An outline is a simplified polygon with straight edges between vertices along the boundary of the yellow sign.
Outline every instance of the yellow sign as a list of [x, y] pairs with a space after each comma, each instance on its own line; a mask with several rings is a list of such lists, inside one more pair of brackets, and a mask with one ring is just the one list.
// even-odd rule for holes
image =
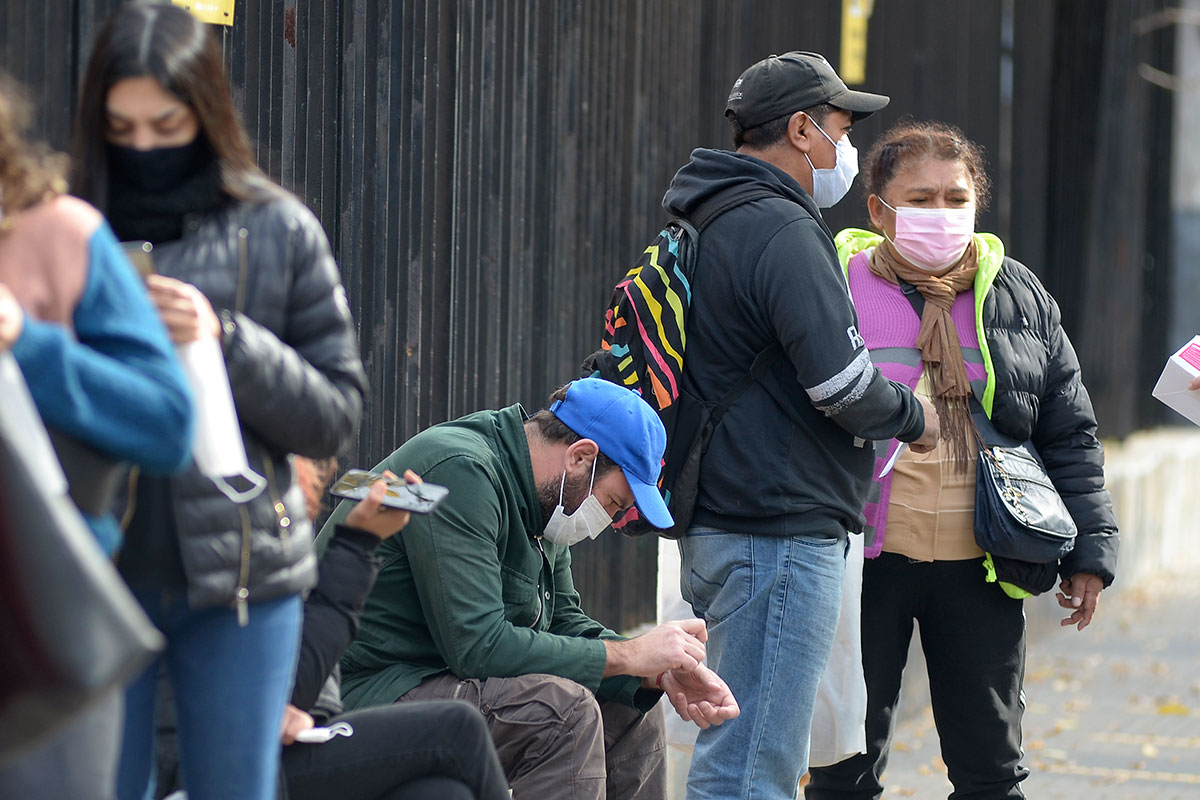
[[172, 0], [172, 3], [188, 10], [202, 22], [229, 26], [233, 26], [235, 0]]
[[868, 22], [873, 10], [874, 0], [843, 0], [841, 48], [839, 74], [847, 84], [863, 84], [866, 79], [866, 67]]

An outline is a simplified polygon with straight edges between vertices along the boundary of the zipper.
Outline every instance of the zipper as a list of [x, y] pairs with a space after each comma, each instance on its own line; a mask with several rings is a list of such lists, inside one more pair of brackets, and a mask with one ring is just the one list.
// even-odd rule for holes
[[544, 606], [542, 584], [542, 576], [548, 563], [543, 549], [541, 536], [535, 536], [534, 539], [536, 546], [541, 557], [539, 568], [539, 575], [535, 589], [539, 605], [537, 614], [529, 626], [530, 629], [535, 629], [544, 611]]
[[[248, 623], [249, 578], [251, 547], [251, 527], [249, 514], [244, 503], [239, 503], [237, 506], [242, 525], [242, 534], [238, 585], [235, 591], [235, 604], [239, 627], [245, 627]], [[248, 263], [248, 228], [242, 227], [237, 232], [238, 244], [238, 277], [235, 298], [235, 313], [241, 313], [244, 309]], [[291, 523], [286, 517], [281, 517], [278, 509], [283, 505], [276, 499], [276, 510], [277, 520], [285, 528]], [[270, 459], [266, 458], [264, 462], [269, 470], [271, 466]], [[269, 489], [271, 484], [272, 474], [267, 476]]]
[[[244, 627], [248, 622], [248, 601], [249, 595], [248, 584], [250, 568], [251, 544], [251, 528], [249, 516], [244, 503], [237, 505], [242, 524], [242, 534], [238, 585], [235, 591], [235, 602], [239, 626]], [[289, 538], [291, 520], [277, 490], [273, 464], [265, 447], [260, 447], [267, 483], [267, 489], [273, 502], [280, 538], [285, 541]]]
[[249, 233], [247, 228], [243, 227], [237, 231], [238, 262], [239, 264], [237, 285], [235, 299], [235, 313], [242, 313], [244, 309], [247, 277], [248, 271], [248, 237]]
[[287, 514], [287, 510], [278, 492], [272, 460], [265, 447], [261, 447], [260, 451], [262, 455], [265, 475], [267, 482], [267, 489], [272, 500], [277, 520], [277, 525], [280, 531], [280, 538], [285, 541], [290, 537], [290, 519]]
[[119, 528], [123, 535], [127, 530], [136, 511], [136, 492], [138, 480], [140, 472], [140, 468], [136, 465], [131, 467], [128, 478], [127, 489], [127, 505], [125, 510], [119, 523]]
[[241, 519], [242, 531], [240, 561], [238, 585], [235, 592], [235, 605], [237, 614], [238, 626], [245, 627], [248, 623], [248, 602], [249, 594], [248, 585], [250, 561], [251, 539], [251, 527], [249, 515], [244, 504], [238, 504], [237, 508]]

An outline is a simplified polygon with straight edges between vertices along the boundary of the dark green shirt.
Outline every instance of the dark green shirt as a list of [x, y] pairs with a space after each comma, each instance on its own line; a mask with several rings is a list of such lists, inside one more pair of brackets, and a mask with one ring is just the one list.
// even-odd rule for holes
[[[449, 495], [432, 515], [414, 515], [406, 528], [379, 547], [383, 565], [362, 616], [357, 637], [342, 658], [342, 690], [347, 708], [392, 703], [427, 677], [449, 670], [460, 678], [486, 678], [545, 673], [571, 679], [591, 689], [601, 699], [612, 699], [647, 711], [661, 694], [640, 689], [640, 677], [618, 676], [601, 680], [607, 656], [601, 638], [620, 638], [583, 613], [572, 579], [570, 549], [541, 541], [542, 521], [520, 406], [481, 412], [427, 429], [411, 439], [375, 468], [400, 474], [411, 468], [427, 481], [449, 487]], [[319, 542], [327, 538], [353, 504], [345, 500], [321, 530]]]

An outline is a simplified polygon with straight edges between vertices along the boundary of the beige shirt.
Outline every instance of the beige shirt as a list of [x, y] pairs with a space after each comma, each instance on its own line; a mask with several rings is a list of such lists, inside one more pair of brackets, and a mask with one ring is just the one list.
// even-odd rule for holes
[[[973, 450], [965, 472], [958, 472], [949, 458], [948, 448], [941, 444], [928, 454], [916, 454], [907, 449], [894, 465], [883, 551], [899, 554], [918, 561], [948, 561], [981, 558], [985, 555], [975, 542], [973, 526], [977, 455]], [[931, 396], [928, 378], [923, 375], [914, 392], [928, 400]]]

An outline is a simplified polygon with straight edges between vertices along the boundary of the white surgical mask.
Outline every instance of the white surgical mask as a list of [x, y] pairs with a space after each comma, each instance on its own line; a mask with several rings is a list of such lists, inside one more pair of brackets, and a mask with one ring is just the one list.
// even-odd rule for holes
[[938, 272], [950, 266], [960, 259], [971, 241], [974, 230], [975, 214], [974, 206], [958, 208], [923, 208], [902, 206], [895, 209], [880, 198], [880, 202], [896, 214], [895, 239], [889, 239], [901, 256], [917, 268], [931, 272]]
[[562, 503], [565, 484], [565, 469], [560, 484], [560, 496], [559, 501], [544, 529], [543, 536], [549, 542], [568, 547], [586, 538], [593, 539], [612, 524], [612, 518], [592, 492], [596, 465], [596, 460], [593, 460], [592, 477], [589, 486], [589, 494], [576, 511], [569, 515], [565, 513]]
[[850, 142], [848, 135], [836, 142], [813, 120], [813, 124], [835, 147], [835, 166], [830, 169], [819, 169], [814, 167], [806, 152], [804, 155], [812, 170], [813, 178], [813, 198], [819, 208], [829, 208], [837, 204], [848, 193], [859, 170], [858, 151]]

